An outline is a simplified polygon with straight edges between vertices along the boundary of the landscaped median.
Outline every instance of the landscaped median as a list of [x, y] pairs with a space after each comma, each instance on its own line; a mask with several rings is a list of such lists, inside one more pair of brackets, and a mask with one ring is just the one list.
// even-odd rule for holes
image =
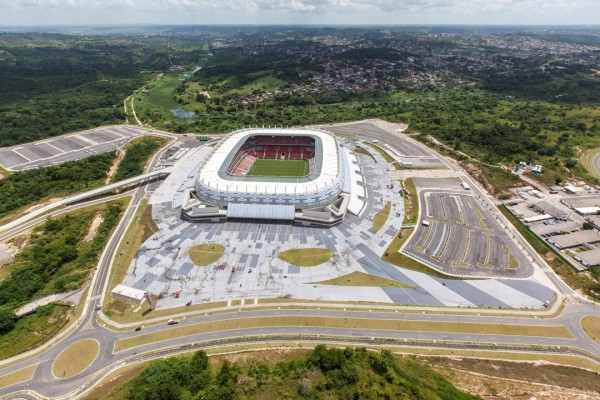
[[595, 341], [600, 344], [600, 317], [589, 316], [582, 318], [582, 326], [588, 335]]
[[97, 341], [93, 339], [85, 339], [71, 345], [62, 351], [53, 363], [52, 372], [55, 377], [65, 379], [76, 375], [88, 368], [97, 356], [99, 351], [99, 345]]
[[235, 319], [223, 321], [201, 323], [169, 329], [118, 340], [115, 346], [115, 351], [180, 337], [209, 332], [215, 332], [247, 328], [295, 326], [391, 330], [412, 331], [486, 334], [553, 337], [569, 339], [573, 337], [565, 326], [560, 326], [485, 324], [400, 320], [388, 320], [318, 317], [302, 317], [283, 316], [279, 317], [264, 317]]

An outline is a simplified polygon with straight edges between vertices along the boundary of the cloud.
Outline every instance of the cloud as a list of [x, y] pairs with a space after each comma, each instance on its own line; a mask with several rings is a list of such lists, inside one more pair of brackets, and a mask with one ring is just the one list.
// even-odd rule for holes
[[[509, 23], [514, 20], [524, 23], [591, 23], [599, 23], [600, 13], [596, 0], [224, 0], [0, 0], [0, 5], [4, 15], [0, 17], [0, 23], [19, 24], [23, 21], [8, 21], [8, 19], [26, 19], [32, 16], [42, 16], [47, 13], [48, 18], [62, 17], [61, 24], [70, 21], [74, 23], [109, 23], [111, 12], [123, 19], [125, 14], [130, 17], [132, 22], [163, 22], [165, 16], [170, 16], [170, 23], [185, 22], [189, 23], [192, 16], [196, 17], [196, 23], [244, 23], [249, 20], [260, 23], [284, 23], [295, 20], [294, 15], [302, 16], [302, 21], [320, 23], [456, 23]], [[215, 15], [223, 16], [221, 20], [210, 19]], [[98, 21], [100, 17], [108, 20]]]

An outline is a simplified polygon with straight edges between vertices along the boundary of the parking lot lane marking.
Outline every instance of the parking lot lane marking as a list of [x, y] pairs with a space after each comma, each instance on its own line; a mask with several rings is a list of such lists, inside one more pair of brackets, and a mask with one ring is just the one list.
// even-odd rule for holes
[[25, 149], [22, 147], [17, 148], [13, 149], [13, 152], [20, 156], [24, 158], [29, 162], [33, 161], [21, 153], [16, 150], [23, 149]]
[[452, 267], [459, 268], [464, 268], [469, 266], [469, 264], [465, 261], [467, 256], [468, 250], [470, 244], [470, 240], [471, 230], [467, 229], [467, 235], [466, 242], [464, 246], [464, 251], [462, 257], [462, 259], [458, 261], [454, 261], [451, 263]]
[[431, 221], [430, 225], [427, 228], [425, 238], [419, 243], [417, 245], [413, 246], [415, 250], [416, 251], [422, 254], [425, 254], [425, 249], [427, 246], [427, 242], [428, 242], [431, 235], [431, 233], [436, 225], [436, 221]]
[[520, 263], [519, 261], [510, 250], [507, 246], [503, 244], [502, 247], [502, 251], [506, 251], [507, 257], [507, 263], [506, 265], [502, 265], [502, 268], [507, 269], [516, 269], [520, 268]]
[[446, 224], [442, 224], [442, 236], [436, 248], [432, 254], [432, 258], [433, 258], [441, 262], [445, 262], [441, 259], [441, 254], [443, 251], [445, 247], [447, 240], [448, 236], [446, 235], [448, 226]]
[[441, 250], [439, 254], [439, 260], [444, 263], [446, 260], [445, 256], [444, 258], [444, 252], [449, 248], [448, 245], [449, 241], [450, 243], [450, 238], [454, 238], [453, 234], [453, 230], [455, 230], [455, 226], [451, 225], [449, 227], [448, 235], [447, 235]]
[[478, 219], [480, 228], [484, 230], [491, 231], [493, 231], [493, 229], [489, 227], [485, 224], [485, 218], [481, 212], [475, 206], [474, 209]]
[[465, 225], [464, 217], [462, 207], [463, 209], [463, 203], [462, 205], [461, 197], [457, 196], [451, 196], [454, 200], [457, 207], [458, 212], [457, 223], [460, 225]]
[[476, 265], [481, 268], [492, 269], [494, 268], [494, 265], [489, 263], [489, 262], [491, 255], [491, 235], [484, 235], [486, 238], [486, 254], [484, 263], [481, 263], [477, 262]]
[[440, 219], [446, 220], [447, 219], [448, 219], [446, 215], [445, 205], [444, 202], [445, 196], [441, 195], [438, 197], [441, 207], [442, 211], [442, 215]]

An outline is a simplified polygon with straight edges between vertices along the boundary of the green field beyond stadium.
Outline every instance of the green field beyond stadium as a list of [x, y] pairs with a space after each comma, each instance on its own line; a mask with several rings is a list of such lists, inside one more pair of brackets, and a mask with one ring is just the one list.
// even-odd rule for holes
[[247, 175], [250, 176], [266, 176], [299, 177], [308, 175], [308, 163], [306, 160], [298, 159], [291, 160], [285, 159], [257, 159]]

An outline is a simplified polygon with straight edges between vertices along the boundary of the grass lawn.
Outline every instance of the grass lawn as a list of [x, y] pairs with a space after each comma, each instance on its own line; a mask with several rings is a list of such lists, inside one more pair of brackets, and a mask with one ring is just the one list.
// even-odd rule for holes
[[16, 355], [36, 347], [51, 339], [67, 325], [72, 315], [71, 307], [58, 305], [52, 303], [48, 305], [40, 307], [33, 313], [17, 320], [13, 329], [6, 333], [0, 335], [0, 359], [5, 359]]
[[582, 325], [587, 334], [595, 341], [600, 344], [600, 317], [587, 316], [582, 319]]
[[281, 316], [277, 317], [246, 318], [235, 320], [229, 320], [183, 326], [118, 340], [114, 347], [116, 352], [129, 348], [155, 342], [207, 332], [230, 330], [268, 326], [321, 326], [337, 328], [374, 329], [433, 332], [450, 332], [484, 334], [520, 335], [531, 336], [541, 336], [565, 338], [573, 338], [565, 326], [535, 326], [492, 324], [483, 324], [448, 322], [417, 321], [405, 320], [377, 320], [353, 318], [307, 317], [297, 317]]
[[308, 162], [305, 160], [295, 160], [265, 159], [257, 159], [248, 174], [250, 176], [271, 176], [294, 177], [306, 176], [308, 173]]
[[61, 352], [54, 362], [52, 371], [55, 376], [59, 378], [69, 378], [83, 371], [93, 362], [97, 355], [99, 350], [99, 346], [97, 341], [92, 339], [84, 339], [71, 345]]
[[372, 143], [368, 142], [363, 142], [367, 145], [371, 147], [375, 150], [384, 158], [386, 162], [391, 163], [395, 162], [395, 159], [388, 154], [385, 150], [378, 146]]
[[362, 147], [358, 146], [357, 145], [354, 151], [357, 153], [363, 154], [369, 156], [376, 164], [377, 162], [374, 156], [368, 151]]
[[389, 216], [391, 209], [391, 203], [392, 202], [388, 201], [385, 206], [383, 210], [375, 214], [373, 221], [373, 231], [376, 233], [381, 229], [386, 222]]
[[292, 249], [281, 252], [278, 256], [280, 259], [293, 265], [306, 267], [319, 265], [329, 260], [334, 254], [331, 250], [320, 248], [305, 248], [301, 249]]
[[314, 284], [345, 286], [358, 286], [381, 287], [415, 288], [415, 286], [401, 282], [376, 276], [367, 274], [362, 272], [357, 271], [349, 274], [325, 281], [318, 282], [314, 282]]
[[197, 245], [190, 248], [189, 253], [191, 259], [196, 265], [201, 266], [205, 266], [215, 262], [223, 256], [225, 248], [221, 245], [215, 244], [200, 244], [202, 245]]

